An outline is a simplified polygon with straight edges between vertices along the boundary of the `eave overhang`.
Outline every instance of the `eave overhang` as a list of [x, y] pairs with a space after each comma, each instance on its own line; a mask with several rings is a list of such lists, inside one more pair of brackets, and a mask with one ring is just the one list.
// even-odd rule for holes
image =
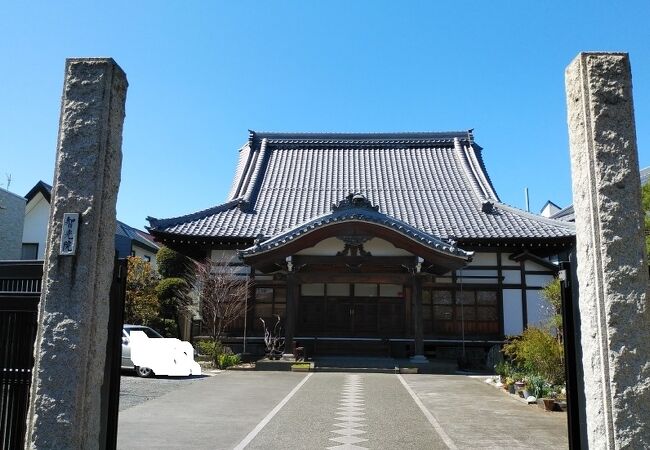
[[377, 207], [371, 205], [362, 195], [350, 194], [344, 200], [333, 206], [331, 212], [305, 222], [270, 238], [258, 237], [253, 246], [239, 252], [240, 256], [245, 263], [255, 267], [267, 265], [273, 261], [281, 261], [301, 250], [312, 246], [329, 237], [377, 237], [387, 240], [397, 247], [408, 251], [437, 267], [439, 272], [453, 270], [463, 267], [471, 261], [473, 252], [468, 252], [460, 248], [452, 241], [448, 241], [419, 230], [400, 220], [379, 212]]

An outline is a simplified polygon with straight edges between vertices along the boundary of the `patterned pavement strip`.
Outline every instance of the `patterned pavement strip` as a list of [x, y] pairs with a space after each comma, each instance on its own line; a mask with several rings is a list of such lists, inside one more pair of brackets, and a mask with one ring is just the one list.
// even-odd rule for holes
[[365, 411], [362, 377], [355, 374], [353, 375], [346, 375], [345, 382], [337, 410], [336, 416], [334, 426], [339, 428], [331, 431], [338, 436], [328, 439], [342, 445], [327, 447], [328, 450], [346, 450], [360, 449], [368, 450], [364, 447], [355, 445], [369, 440], [359, 436], [368, 432], [362, 428], [366, 427], [364, 417]]

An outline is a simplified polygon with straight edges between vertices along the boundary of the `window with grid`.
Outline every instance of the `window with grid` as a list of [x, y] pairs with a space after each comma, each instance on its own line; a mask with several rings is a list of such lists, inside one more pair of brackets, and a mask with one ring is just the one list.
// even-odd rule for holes
[[277, 320], [275, 315], [279, 315], [283, 323], [286, 313], [286, 289], [274, 287], [256, 287], [255, 292], [254, 321], [254, 330], [263, 331], [263, 327], [262, 322], [258, 319], [262, 318], [266, 323], [268, 328], [273, 328]]
[[499, 333], [499, 317], [498, 298], [496, 290], [486, 290], [466, 289], [457, 291], [433, 289], [423, 289], [423, 324], [425, 333], [445, 335], [460, 335], [464, 329], [466, 335], [494, 335]]

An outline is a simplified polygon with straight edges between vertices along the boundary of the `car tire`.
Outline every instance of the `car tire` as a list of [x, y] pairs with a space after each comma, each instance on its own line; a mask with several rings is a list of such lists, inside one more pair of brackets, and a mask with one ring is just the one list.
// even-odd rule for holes
[[142, 378], [148, 378], [153, 376], [154, 374], [153, 370], [147, 367], [135, 366], [136, 375]]

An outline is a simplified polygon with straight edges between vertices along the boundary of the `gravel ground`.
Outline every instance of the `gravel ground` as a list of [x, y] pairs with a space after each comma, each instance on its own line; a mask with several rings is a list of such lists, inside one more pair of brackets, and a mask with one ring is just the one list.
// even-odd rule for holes
[[120, 399], [119, 410], [122, 411], [155, 398], [162, 396], [175, 390], [191, 384], [196, 384], [211, 377], [207, 375], [185, 377], [167, 377], [141, 378], [136, 376], [134, 372], [123, 371], [120, 382]]

